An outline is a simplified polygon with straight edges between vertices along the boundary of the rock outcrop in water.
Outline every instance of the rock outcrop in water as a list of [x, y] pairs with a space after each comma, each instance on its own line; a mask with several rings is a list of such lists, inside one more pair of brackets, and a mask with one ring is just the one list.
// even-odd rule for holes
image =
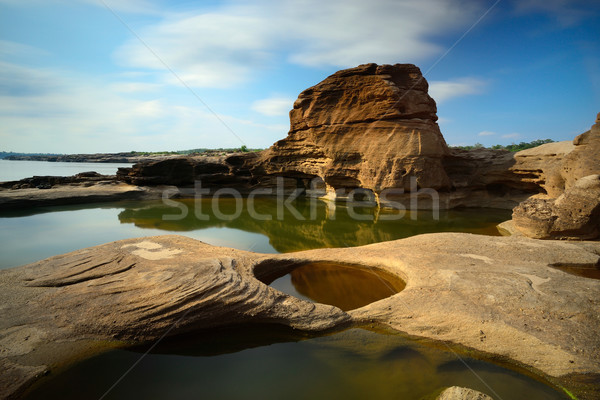
[[180, 157], [137, 164], [130, 168], [120, 168], [116, 176], [120, 180], [135, 185], [160, 185], [193, 186], [197, 181], [202, 183], [203, 187], [215, 188], [226, 187], [242, 189], [247, 189], [253, 184], [250, 170], [255, 164], [257, 157], [257, 153], [239, 153], [220, 157]]
[[453, 386], [443, 391], [435, 400], [493, 400], [492, 398], [480, 392], [471, 389], [455, 386]]
[[[467, 234], [449, 233], [422, 235], [400, 240], [353, 248], [313, 250], [287, 254], [259, 254], [212, 246], [182, 236], [164, 236], [123, 240], [54, 257], [22, 267], [0, 271], [0, 302], [3, 317], [0, 321], [0, 398], [16, 393], [38, 376], [52, 367], [109, 341], [120, 339], [131, 343], [150, 343], [162, 337], [240, 323], [279, 324], [316, 332], [357, 324], [381, 323], [411, 335], [459, 344], [521, 363], [537, 373], [541, 372], [569, 385], [581, 378], [590, 383], [600, 375], [600, 315], [600, 281], [568, 274], [553, 267], [567, 265], [596, 268], [600, 260], [600, 242], [549, 242], [513, 237], [501, 238]], [[356, 265], [356, 261], [367, 270], [373, 268], [386, 271], [404, 280], [408, 285], [399, 293], [361, 308], [346, 312], [332, 306], [311, 303], [279, 292], [264, 283], [310, 262], [329, 262]], [[596, 399], [600, 388], [591, 384], [580, 399]]]
[[0, 182], [0, 210], [4, 211], [9, 210], [48, 206], [129, 200], [138, 200], [161, 197], [161, 190], [157, 188], [144, 188], [126, 184], [115, 179], [115, 176], [101, 175], [95, 172], [87, 172], [68, 177], [48, 176], [36, 176], [16, 181]]
[[436, 104], [428, 94], [428, 84], [417, 67], [411, 64], [382, 65], [367, 64], [337, 72], [299, 95], [290, 113], [290, 129], [287, 138], [279, 141], [262, 154], [264, 172], [268, 175], [280, 175], [302, 179], [321, 178], [330, 190], [341, 189], [366, 188], [378, 192], [387, 188], [403, 188], [410, 191], [410, 178], [414, 177], [419, 187], [439, 189], [449, 189], [450, 182], [443, 168], [442, 159], [449, 151], [437, 124]]

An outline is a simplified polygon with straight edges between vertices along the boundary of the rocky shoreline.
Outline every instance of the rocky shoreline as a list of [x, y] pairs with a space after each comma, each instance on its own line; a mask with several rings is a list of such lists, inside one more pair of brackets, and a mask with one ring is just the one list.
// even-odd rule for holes
[[[83, 154], [38, 155], [9, 155], [3, 159], [12, 161], [33, 161], [56, 162], [100, 163], [136, 163], [165, 160], [166, 159], [181, 157], [181, 155], [175, 154], [162, 153], [152, 154], [154, 153], [146, 154], [135, 152], [123, 152], [119, 153], [105, 153]], [[232, 152], [225, 150], [212, 150], [208, 149], [199, 154], [199, 156], [216, 156], [228, 154]]]

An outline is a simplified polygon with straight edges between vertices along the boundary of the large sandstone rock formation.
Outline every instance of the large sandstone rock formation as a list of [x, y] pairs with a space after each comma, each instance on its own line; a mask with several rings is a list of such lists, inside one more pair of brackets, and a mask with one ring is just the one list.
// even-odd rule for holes
[[[597, 328], [600, 323], [600, 281], [568, 274], [552, 266], [575, 265], [593, 268], [600, 262], [600, 242], [546, 242], [520, 237], [495, 237], [450, 233], [422, 235], [401, 240], [353, 248], [313, 250], [287, 254], [259, 254], [211, 246], [182, 236], [164, 236], [123, 240], [54, 257], [19, 268], [0, 271], [0, 398], [16, 392], [45, 371], [103, 343], [120, 339], [135, 343], [150, 343], [165, 336], [242, 323], [287, 325], [301, 330], [324, 331], [337, 327], [378, 322], [411, 335], [455, 343], [522, 363], [535, 372], [558, 378], [560, 384], [568, 384], [584, 373], [590, 383], [600, 375], [600, 338]], [[382, 269], [403, 279], [408, 285], [400, 293], [347, 313], [333, 306], [311, 303], [280, 292], [264, 284], [308, 262], [331, 262], [356, 265], [357, 261], [365, 269]], [[579, 398], [597, 398], [600, 388], [591, 385], [592, 392]]]
[[290, 130], [286, 138], [277, 142], [262, 155], [264, 174], [285, 176], [297, 178], [321, 178], [330, 189], [362, 187], [378, 192], [387, 188], [402, 188], [410, 191], [410, 178], [415, 177], [419, 188], [449, 189], [450, 183], [442, 165], [442, 158], [450, 153], [437, 125], [436, 104], [428, 94], [428, 85], [419, 68], [411, 64], [382, 65], [367, 64], [337, 72], [318, 84], [302, 92], [290, 112]]

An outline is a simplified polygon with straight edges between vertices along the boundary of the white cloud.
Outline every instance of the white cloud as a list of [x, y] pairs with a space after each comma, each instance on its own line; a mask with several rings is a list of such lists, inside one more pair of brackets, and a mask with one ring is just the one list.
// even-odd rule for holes
[[[118, 62], [129, 67], [162, 70], [167, 69], [152, 53], [157, 55], [189, 84], [201, 87], [231, 87], [249, 79], [260, 69], [282, 61], [304, 66], [345, 68], [368, 62], [386, 63], [409, 62], [415, 63], [444, 51], [431, 37], [452, 32], [471, 23], [480, 10], [479, 2], [458, 0], [429, 0], [418, 2], [411, 0], [334, 0], [330, 1], [312, 0], [288, 2], [261, 0], [251, 3], [235, 0], [206, 12], [201, 11], [169, 14], [161, 22], [139, 29], [137, 33], [152, 50], [152, 52], [133, 37], [114, 54]], [[166, 82], [174, 82], [173, 77], [165, 77]]]
[[479, 79], [468, 77], [467, 77], [449, 81], [431, 81], [429, 84], [429, 94], [438, 104], [446, 101], [452, 98], [470, 95], [479, 94], [483, 92], [486, 85], [486, 82]]
[[[162, 150], [176, 150], [203, 147], [240, 147], [240, 141], [223, 126], [216, 117], [193, 98], [186, 102], [174, 101], [162, 90], [159, 95], [151, 92], [121, 93], [104, 81], [88, 77], [70, 77], [69, 72], [46, 69], [38, 69], [0, 62], [0, 142], [5, 150], [35, 152], [107, 152], [137, 150], [157, 151]], [[264, 125], [221, 114], [220, 117], [250, 147], [266, 147], [285, 135], [286, 128], [279, 125]]]
[[292, 108], [294, 101], [292, 98], [282, 97], [272, 97], [270, 98], [254, 101], [251, 108], [255, 111], [264, 115], [269, 116], [276, 116], [287, 115]]
[[487, 131], [482, 131], [478, 133], [478, 136], [492, 136], [497, 134], [495, 132]]
[[501, 136], [502, 138], [507, 139], [513, 139], [520, 138], [521, 136], [521, 134], [517, 133], [512, 133], [508, 134], [505, 134]]

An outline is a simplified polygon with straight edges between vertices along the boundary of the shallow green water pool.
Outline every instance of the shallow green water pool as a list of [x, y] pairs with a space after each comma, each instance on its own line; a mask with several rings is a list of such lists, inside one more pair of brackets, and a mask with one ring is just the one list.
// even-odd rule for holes
[[409, 400], [430, 399], [443, 388], [456, 385], [475, 389], [485, 393], [497, 400], [544, 400], [567, 399], [563, 394], [529, 377], [499, 366], [396, 334], [359, 329], [352, 329], [321, 337], [309, 338], [279, 327], [240, 327], [233, 329], [215, 331], [161, 344], [145, 357], [146, 347], [129, 350], [113, 350], [81, 362], [54, 377], [47, 377], [27, 399], [101, 399], [133, 399], [340, 399], [404, 399]]
[[233, 198], [221, 198], [216, 206], [211, 199], [170, 201], [169, 205], [159, 201], [141, 201], [41, 208], [30, 211], [0, 211], [0, 269], [26, 264], [51, 256], [120, 239], [167, 234], [182, 234], [211, 244], [266, 253], [289, 252], [317, 248], [357, 246], [403, 238], [423, 233], [440, 232], [468, 232], [480, 234], [498, 235], [495, 225], [510, 218], [510, 211], [491, 209], [471, 209], [440, 211], [438, 220], [431, 211], [408, 212], [400, 219], [396, 211], [364, 207], [353, 209], [340, 205], [333, 208], [330, 204], [316, 200], [298, 199], [288, 207], [279, 208], [275, 198], [255, 198], [250, 207], [247, 198], [240, 203]]

